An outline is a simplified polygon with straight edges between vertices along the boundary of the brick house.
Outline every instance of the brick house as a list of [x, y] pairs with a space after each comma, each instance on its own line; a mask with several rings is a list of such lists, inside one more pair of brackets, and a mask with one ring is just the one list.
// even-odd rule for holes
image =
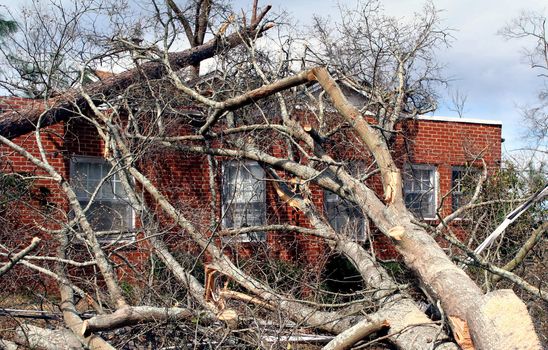
[[[406, 204], [419, 217], [435, 222], [437, 208], [441, 205], [441, 213], [447, 215], [460, 205], [463, 197], [461, 180], [468, 166], [474, 166], [478, 156], [482, 157], [490, 168], [497, 168], [501, 160], [501, 123], [496, 121], [423, 116], [401, 122], [400, 132], [393, 143], [393, 154], [397, 164], [404, 170], [404, 192]], [[75, 186], [79, 201], [84, 205], [89, 204], [89, 197], [104, 176], [110, 176], [101, 189], [96, 201], [89, 206], [88, 217], [96, 230], [101, 232], [105, 244], [122, 245], [132, 242], [139, 233], [140, 222], [125, 199], [125, 195], [116, 174], [109, 174], [111, 168], [103, 158], [104, 144], [92, 126], [84, 121], [74, 119], [45, 128], [41, 132], [47, 160]], [[263, 170], [256, 162], [231, 160], [216, 158], [219, 165], [215, 181], [217, 201], [220, 205], [217, 215], [222, 230], [262, 224], [308, 224], [299, 212], [283, 203], [268, 182], [256, 180], [266, 177]], [[206, 157], [157, 148], [148, 152], [141, 164], [141, 169], [180, 208], [208, 225], [211, 218], [206, 209], [212, 197], [209, 185], [208, 161]], [[68, 206], [60, 190], [53, 181], [37, 177], [30, 186], [28, 200], [7, 208], [0, 208], [0, 216], [4, 216], [2, 235], [12, 232], [23, 232], [19, 239], [28, 242], [24, 236], [49, 235], [42, 230], [37, 234], [37, 226], [54, 229], [59, 228], [55, 220], [66, 221]], [[266, 245], [269, 255], [278, 259], [316, 263], [326, 249], [319, 238], [273, 232], [256, 232], [222, 239], [220, 244], [233, 243], [238, 254], [251, 255], [255, 246]], [[356, 239], [365, 241], [369, 234], [373, 239], [373, 248], [380, 259], [394, 259], [396, 254], [389, 241], [383, 235], [378, 235], [357, 210], [334, 194], [312, 187], [313, 201], [324, 209], [324, 213], [335, 229], [342, 230], [351, 227]], [[43, 175], [34, 165], [5, 146], [0, 146], [0, 173]], [[0, 99], [0, 113], [23, 108], [36, 102], [23, 98], [7, 97]], [[39, 154], [33, 134], [19, 136], [13, 140], [35, 155]], [[133, 246], [123, 253], [136, 259], [146, 257], [146, 247], [137, 248]], [[355, 154], [345, 154], [340, 158], [356, 164], [368, 161]], [[379, 178], [372, 177], [373, 185], [380, 186]], [[45, 249], [54, 243], [46, 241]], [[283, 153], [281, 148], [273, 152]]]

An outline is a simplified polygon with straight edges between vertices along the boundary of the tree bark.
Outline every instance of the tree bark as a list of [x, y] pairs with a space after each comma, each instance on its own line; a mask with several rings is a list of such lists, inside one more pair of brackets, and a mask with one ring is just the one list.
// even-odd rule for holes
[[541, 349], [540, 343], [537, 337], [526, 307], [522, 301], [515, 294], [512, 290], [497, 290], [486, 294], [475, 301], [476, 308], [469, 310], [469, 326], [472, 331], [471, 335], [477, 349], [511, 349], [516, 350]]
[[15, 332], [16, 336], [16, 342], [32, 349], [57, 350], [69, 350], [84, 349], [81, 343], [75, 335], [70, 330], [66, 329], [52, 330], [26, 324], [25, 324], [18, 327]]
[[18, 350], [19, 348], [19, 346], [14, 342], [4, 339], [0, 339], [0, 349], [3, 350]]
[[112, 314], [102, 315], [98, 315], [83, 322], [80, 334], [84, 336], [89, 336], [92, 332], [111, 330], [127, 326], [135, 325], [140, 323], [157, 322], [165, 322], [169, 320], [176, 320], [189, 319], [196, 314], [190, 310], [183, 308], [164, 308], [145, 306], [137, 306], [135, 307], [127, 307], [119, 309]]
[[353, 326], [338, 335], [331, 341], [327, 345], [322, 348], [322, 350], [345, 350], [351, 348], [355, 343], [359, 341], [365, 337], [386, 327], [390, 327], [388, 321], [384, 320], [373, 320], [366, 318]]

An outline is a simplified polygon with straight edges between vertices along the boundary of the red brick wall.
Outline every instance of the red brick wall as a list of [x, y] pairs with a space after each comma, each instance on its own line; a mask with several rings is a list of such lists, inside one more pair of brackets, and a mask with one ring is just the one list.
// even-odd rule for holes
[[[494, 171], [500, 166], [501, 156], [501, 125], [419, 120], [408, 123], [403, 130], [411, 136], [399, 142], [407, 141], [409, 152], [402, 153], [398, 160], [401, 164], [406, 161], [416, 164], [425, 164], [436, 165], [439, 177], [439, 190], [438, 197], [446, 195], [451, 189], [451, 174], [453, 166], [472, 166], [482, 168], [481, 158], [485, 161], [490, 171]], [[447, 216], [451, 211], [451, 195], [444, 201], [443, 214]]]
[[17, 97], [0, 97], [0, 114], [5, 112], [16, 111], [33, 108], [42, 108], [43, 105], [41, 101], [21, 97]]
[[[400, 127], [403, 132], [395, 140], [393, 154], [398, 164], [402, 166], [407, 162], [436, 165], [439, 176], [439, 198], [449, 192], [451, 187], [451, 167], [473, 163], [480, 154], [490, 167], [496, 168], [500, 162], [501, 127], [496, 125], [418, 120], [404, 122]], [[206, 158], [160, 147], [153, 146], [141, 154], [140, 167], [188, 218], [202, 230], [207, 231], [210, 223], [209, 206], [211, 199]], [[44, 143], [48, 159], [65, 177], [69, 178], [70, 158], [75, 155], [102, 156], [104, 147], [102, 142], [92, 126], [82, 121], [71, 121], [53, 126], [42, 131]], [[315, 265], [327, 248], [318, 238], [289, 233], [267, 233], [268, 256]], [[267, 223], [287, 223], [307, 226], [308, 222], [299, 212], [283, 204], [275, 193], [271, 184], [267, 184]], [[371, 162], [366, 152], [359, 147], [344, 143], [349, 141], [339, 140], [328, 147], [328, 151], [343, 159]], [[0, 147], [2, 166], [18, 172], [44, 173], [36, 170], [35, 166], [5, 147]], [[169, 231], [169, 244], [183, 250], [194, 249], [183, 231], [173, 226], [158, 208], [157, 212], [163, 224], [159, 229]], [[39, 218], [43, 222], [39, 204], [33, 204], [32, 211], [28, 208], [20, 210], [20, 223], [27, 228], [31, 237], [36, 231], [34, 222]], [[374, 234], [374, 249], [382, 260], [396, 257], [392, 244], [382, 235]], [[58, 208], [67, 208], [61, 192], [51, 181], [37, 180], [36, 186], [50, 188], [49, 203]], [[38, 155], [34, 135], [25, 135], [13, 141], [28, 148], [32, 154]], [[221, 169], [223, 158], [217, 157], [219, 168], [216, 175], [218, 212], [216, 216], [220, 217]], [[0, 108], [20, 108], [26, 101], [21, 99], [0, 100]], [[252, 244], [241, 244], [235, 253], [250, 256], [257, 250]], [[313, 201], [321, 208], [323, 204], [323, 192], [313, 185]], [[269, 146], [275, 156], [285, 155], [284, 146], [273, 142]], [[382, 188], [378, 176], [367, 181], [381, 193]], [[444, 214], [449, 214], [451, 206], [451, 196], [447, 197], [443, 209]]]
[[[54, 211], [54, 208], [59, 208], [64, 211], [65, 205], [64, 197], [60, 190], [52, 180], [43, 178], [50, 176], [23, 156], [5, 145], [0, 144], [0, 171], [6, 173], [16, 173], [33, 177], [32, 184], [33, 201], [23, 204], [28, 208], [20, 213], [19, 223], [32, 226], [35, 222], [46, 224], [49, 220], [39, 213], [43, 210]], [[64, 149], [64, 123], [59, 123], [50, 127], [40, 130], [41, 142], [45, 156], [47, 162], [62, 174], [68, 172]], [[37, 158], [42, 159], [40, 153], [35, 134], [34, 133], [21, 136], [11, 140]], [[16, 111], [37, 104], [33, 100], [16, 97], [10, 98], [0, 98], [0, 107], [5, 111], [12, 110]], [[44, 188], [50, 189], [49, 194], [45, 193]], [[53, 222], [45, 226], [51, 225], [56, 226]], [[44, 208], [45, 204], [49, 208]]]
[[[394, 153], [397, 164], [401, 168], [407, 163], [432, 165], [436, 167], [439, 183], [438, 182], [437, 205], [439, 205], [442, 197], [444, 197], [441, 213], [444, 217], [452, 212], [452, 198], [449, 194], [452, 187], [452, 168], [456, 166], [472, 166], [482, 168], [481, 158], [485, 161], [491, 173], [499, 168], [501, 160], [501, 125], [458, 122], [458, 118], [453, 122], [421, 119], [417, 120], [410, 120], [401, 126], [402, 133], [395, 142]], [[392, 259], [398, 256], [392, 244], [389, 239], [379, 234], [375, 234], [375, 249], [381, 258]], [[464, 235], [463, 229], [457, 223], [454, 227], [457, 234]], [[432, 221], [433, 225], [439, 221]]]
[[[21, 197], [16, 200], [7, 202], [0, 209], [0, 238], [3, 244], [16, 251], [28, 245], [33, 237], [38, 236], [42, 241], [35, 253], [43, 255], [51, 255], [55, 250], [55, 241], [50, 234], [42, 229], [54, 230], [59, 228], [58, 220], [65, 221], [67, 209], [63, 193], [55, 182], [44, 177], [49, 176], [46, 172], [38, 168], [24, 157], [8, 147], [0, 143], [0, 173], [13, 175], [13, 179], [18, 179], [18, 175], [30, 179], [26, 181], [28, 188]], [[41, 130], [41, 140], [47, 162], [62, 173], [67, 169], [62, 148], [63, 144], [64, 124], [60, 123]], [[37, 273], [17, 266], [4, 278], [6, 291], [24, 284], [30, 289], [43, 287], [49, 284], [43, 282], [44, 278]], [[21, 98], [0, 98], [0, 110], [5, 111], [16, 111], [39, 104], [32, 100]], [[41, 158], [34, 133], [14, 138], [13, 142], [21, 146], [34, 156]], [[48, 265], [47, 261], [39, 264]]]

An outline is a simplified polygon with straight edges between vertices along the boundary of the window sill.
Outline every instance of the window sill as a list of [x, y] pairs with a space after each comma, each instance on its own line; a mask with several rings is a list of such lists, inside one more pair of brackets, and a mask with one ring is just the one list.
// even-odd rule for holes
[[427, 217], [423, 218], [416, 218], [419, 220], [432, 222], [433, 221], [439, 221], [439, 218], [435, 217]]
[[263, 244], [267, 242], [267, 239], [256, 240], [244, 239], [236, 237], [222, 237], [221, 240], [223, 244], [232, 245], [256, 245]]
[[129, 230], [127, 231], [97, 231], [96, 235], [98, 242], [102, 245], [115, 246], [126, 245], [130, 248], [132, 248], [131, 243], [136, 243], [136, 236], [139, 232], [135, 230]]

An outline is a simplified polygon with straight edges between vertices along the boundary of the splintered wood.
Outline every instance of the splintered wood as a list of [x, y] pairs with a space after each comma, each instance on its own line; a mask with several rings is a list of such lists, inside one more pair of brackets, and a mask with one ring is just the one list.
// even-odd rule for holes
[[401, 190], [401, 177], [399, 171], [387, 171], [384, 175], [383, 179], [385, 190], [385, 195], [384, 199], [387, 204], [393, 204], [397, 196], [397, 192]]
[[468, 327], [467, 322], [455, 316], [448, 316], [455, 339], [459, 346], [464, 350], [475, 350]]
[[389, 228], [388, 234], [390, 237], [397, 241], [401, 240], [405, 233], [405, 228], [402, 226], [395, 226], [390, 229]]

